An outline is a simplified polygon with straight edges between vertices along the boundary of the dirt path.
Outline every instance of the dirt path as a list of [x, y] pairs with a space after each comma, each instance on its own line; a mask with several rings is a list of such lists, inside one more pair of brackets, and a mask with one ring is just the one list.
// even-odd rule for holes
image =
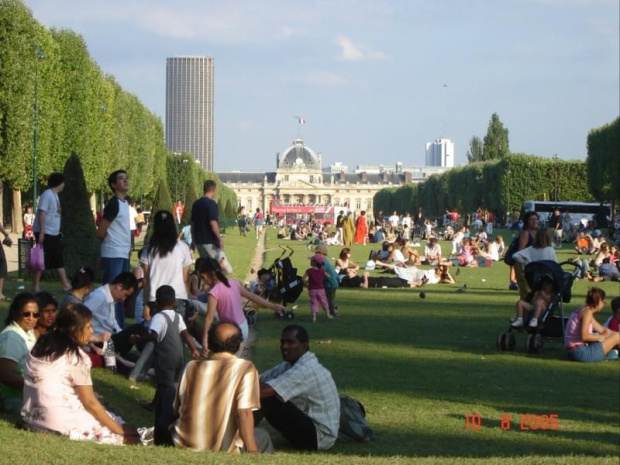
[[[266, 234], [264, 228], [257, 242], [255, 253], [251, 262], [251, 266], [246, 275], [244, 282], [249, 282], [257, 277], [256, 273], [262, 268], [265, 258], [265, 252]], [[254, 358], [255, 345], [257, 338], [257, 334], [256, 325], [250, 325], [249, 330], [248, 337], [244, 345], [244, 349], [241, 354], [240, 358], [251, 360]]]

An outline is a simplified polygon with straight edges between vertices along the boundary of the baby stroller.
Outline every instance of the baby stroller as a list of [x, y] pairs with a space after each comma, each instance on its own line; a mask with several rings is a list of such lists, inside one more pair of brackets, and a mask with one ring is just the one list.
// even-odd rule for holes
[[[284, 251], [274, 262], [270, 270], [275, 277], [276, 284], [268, 296], [269, 300], [280, 303], [285, 306], [295, 302], [303, 291], [303, 283], [302, 278], [297, 274], [297, 269], [293, 267], [290, 257], [294, 254], [294, 250], [287, 246], [279, 246]], [[293, 319], [294, 315], [293, 311], [285, 311], [275, 316], [282, 319]]]
[[558, 264], [552, 261], [537, 261], [527, 265], [525, 269], [525, 278], [533, 292], [539, 290], [545, 282], [551, 282], [553, 286], [553, 296], [550, 303], [540, 316], [538, 326], [534, 328], [528, 326], [529, 320], [532, 316], [530, 311], [524, 317], [525, 324], [523, 328], [516, 328], [509, 326], [508, 331], [499, 335], [497, 339], [497, 348], [501, 351], [511, 351], [515, 349], [516, 341], [514, 331], [527, 331], [526, 348], [528, 353], [541, 353], [544, 340], [553, 340], [563, 342], [565, 326], [568, 320], [563, 314], [563, 303], [569, 303], [572, 295], [572, 286], [575, 274], [567, 272], [562, 269], [563, 265], [575, 266], [575, 264], [569, 261]]

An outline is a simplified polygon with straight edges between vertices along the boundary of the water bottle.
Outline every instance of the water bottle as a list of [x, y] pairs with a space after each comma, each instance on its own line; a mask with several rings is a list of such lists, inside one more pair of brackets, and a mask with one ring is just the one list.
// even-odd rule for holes
[[104, 354], [104, 364], [106, 369], [116, 373], [116, 358], [114, 344], [111, 338], [108, 342], [104, 342], [104, 348], [103, 346]]

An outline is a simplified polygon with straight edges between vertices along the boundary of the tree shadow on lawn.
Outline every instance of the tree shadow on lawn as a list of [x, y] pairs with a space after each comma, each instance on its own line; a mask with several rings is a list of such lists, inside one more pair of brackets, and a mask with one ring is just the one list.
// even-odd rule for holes
[[617, 371], [584, 371], [581, 366], [572, 366], [568, 362], [563, 366], [552, 369], [521, 364], [506, 363], [502, 360], [492, 360], [473, 358], [469, 360], [420, 356], [416, 357], [394, 355], [374, 357], [345, 352], [340, 354], [321, 355], [320, 360], [330, 368], [340, 390], [354, 390], [385, 393], [392, 392], [409, 396], [471, 404], [498, 403], [504, 405], [511, 403], [530, 408], [540, 404], [547, 414], [565, 411], [567, 407], [580, 408], [587, 412], [591, 404], [590, 399], [584, 398], [583, 391], [570, 388], [583, 383], [586, 376], [588, 385], [597, 386], [597, 395], [609, 400], [601, 403], [611, 410], [611, 414], [598, 415], [594, 412], [581, 414], [580, 421], [588, 419], [597, 422], [603, 421], [618, 421], [617, 398], [618, 390]]
[[[390, 456], [429, 457], [449, 457], [478, 458], [532, 456], [547, 456], [558, 457], [580, 455], [599, 457], [608, 456], [612, 453], [593, 446], [592, 443], [601, 443], [601, 437], [612, 446], [617, 446], [617, 436], [611, 434], [581, 433], [565, 435], [562, 431], [544, 432], [549, 440], [534, 439], [530, 436], [541, 432], [500, 431], [499, 421], [491, 427], [501, 433], [492, 432], [485, 426], [479, 431], [470, 430], [452, 434], [427, 432], [416, 432], [408, 433], [395, 428], [379, 428], [374, 430], [373, 439], [368, 443], [344, 443], [338, 442], [336, 447], [332, 450], [334, 453], [364, 456]], [[574, 439], [591, 442], [590, 444], [583, 444], [573, 441], [567, 442]], [[563, 436], [562, 440], [553, 440], [559, 436]]]

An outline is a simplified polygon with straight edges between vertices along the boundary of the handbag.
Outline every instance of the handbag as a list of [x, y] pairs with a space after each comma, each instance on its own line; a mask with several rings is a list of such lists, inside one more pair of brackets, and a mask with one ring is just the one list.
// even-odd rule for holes
[[43, 248], [41, 244], [36, 244], [30, 251], [28, 260], [26, 265], [29, 272], [42, 271], [45, 269], [44, 254]]

